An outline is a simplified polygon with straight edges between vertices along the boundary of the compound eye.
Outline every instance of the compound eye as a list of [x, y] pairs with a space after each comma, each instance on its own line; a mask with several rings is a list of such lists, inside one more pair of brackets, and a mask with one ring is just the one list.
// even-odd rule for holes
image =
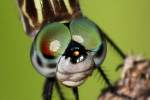
[[52, 24], [48, 24], [41, 29], [38, 34], [35, 41], [35, 46], [36, 44], [37, 49], [44, 57], [48, 58], [52, 58], [57, 57], [63, 54], [69, 43], [71, 39], [70, 33], [68, 28], [63, 24], [59, 23], [50, 23]]
[[83, 18], [75, 19], [73, 20], [70, 25], [70, 29], [72, 37], [73, 40], [83, 45], [87, 50], [91, 50], [96, 49], [102, 44], [102, 41], [100, 36], [99, 31], [97, 27], [93, 22], [86, 18], [82, 17]]

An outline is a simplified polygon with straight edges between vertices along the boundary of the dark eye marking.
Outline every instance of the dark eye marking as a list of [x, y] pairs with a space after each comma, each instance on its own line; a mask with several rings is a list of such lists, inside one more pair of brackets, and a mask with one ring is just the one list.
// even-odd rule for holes
[[50, 68], [56, 68], [56, 64], [52, 63], [53, 64], [48, 64], [47, 67]]
[[102, 55], [103, 55], [104, 51], [104, 47], [105, 49], [104, 44], [100, 44], [102, 45], [100, 46], [98, 51], [97, 52], [95, 56], [98, 57]]
[[43, 66], [42, 62], [39, 56], [36, 57], [37, 62], [40, 67], [44, 67]]
[[50, 55], [43, 54], [44, 57], [48, 59], [55, 59], [55, 57]]

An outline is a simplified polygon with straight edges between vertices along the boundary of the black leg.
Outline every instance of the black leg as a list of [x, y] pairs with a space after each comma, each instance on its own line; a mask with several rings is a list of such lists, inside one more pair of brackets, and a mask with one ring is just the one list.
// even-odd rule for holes
[[96, 67], [104, 79], [108, 86], [107, 90], [108, 88], [112, 94], [113, 93], [115, 95], [125, 98], [125, 100], [135, 100], [130, 97], [126, 95], [117, 93], [116, 91], [118, 90], [114, 87], [113, 86], [109, 80], [107, 76], [102, 69], [103, 68], [97, 67]]
[[52, 100], [52, 96], [53, 88], [55, 80], [55, 78], [47, 78], [44, 85], [43, 92], [43, 100]]
[[73, 90], [73, 93], [76, 99], [76, 100], [80, 100], [79, 99], [78, 87], [75, 87], [71, 90]]
[[122, 50], [115, 44], [111, 38], [108, 38], [110, 37], [106, 34], [103, 34], [104, 37], [113, 47], [119, 54], [124, 60], [126, 57], [126, 56]]
[[113, 87], [110, 81], [105, 73], [101, 67], [96, 67], [97, 69], [100, 73], [107, 84], [109, 88], [112, 88]]
[[56, 85], [56, 89], [58, 93], [61, 100], [65, 100], [65, 98], [63, 92], [62, 92], [59, 84], [57, 80], [56, 79], [55, 87]]

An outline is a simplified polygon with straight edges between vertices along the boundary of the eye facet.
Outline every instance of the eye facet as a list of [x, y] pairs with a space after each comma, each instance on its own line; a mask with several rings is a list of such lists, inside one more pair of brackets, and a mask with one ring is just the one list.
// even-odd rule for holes
[[52, 23], [54, 24], [49, 24], [47, 25], [39, 32], [37, 37], [35, 41], [36, 44], [35, 44], [37, 48], [42, 54], [44, 57], [49, 58], [57, 57], [64, 53], [64, 52], [68, 45], [71, 39], [70, 33], [68, 28], [64, 25], [60, 23]]
[[77, 19], [75, 19], [73, 20], [70, 25], [70, 32], [71, 30], [72, 39], [77, 42], [82, 44], [87, 50], [93, 50], [98, 48], [102, 43], [102, 41], [99, 34], [99, 31], [96, 25], [91, 21], [84, 17], [81, 18]]

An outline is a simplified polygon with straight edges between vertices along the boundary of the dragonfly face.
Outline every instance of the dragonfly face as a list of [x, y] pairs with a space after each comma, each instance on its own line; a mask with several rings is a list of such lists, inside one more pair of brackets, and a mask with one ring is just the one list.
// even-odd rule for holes
[[[97, 27], [93, 22], [88, 19], [84, 17], [80, 17], [82, 18], [75, 19], [70, 22], [68, 26], [64, 24], [60, 23], [51, 23], [44, 26], [39, 32], [34, 40], [31, 52], [32, 63], [37, 70], [39, 72], [46, 77], [53, 77], [56, 75], [57, 77], [64, 85], [73, 87], [82, 84], [87, 77], [91, 74], [94, 68], [95, 64], [99, 63], [100, 64], [104, 58], [105, 53], [105, 42], [102, 38]], [[96, 53], [99, 51], [97, 50], [101, 50], [101, 57], [99, 58], [99, 62], [96, 61]]]

